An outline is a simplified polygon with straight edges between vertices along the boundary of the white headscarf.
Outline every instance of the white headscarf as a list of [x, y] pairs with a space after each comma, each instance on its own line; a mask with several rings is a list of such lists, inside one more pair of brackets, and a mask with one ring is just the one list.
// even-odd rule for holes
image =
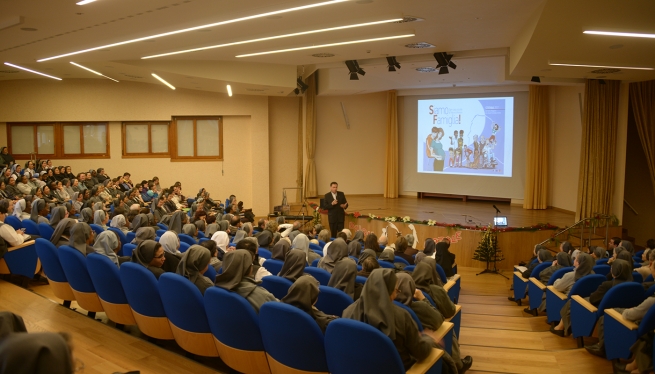
[[21, 216], [23, 211], [26, 207], [26, 203], [25, 199], [21, 199], [17, 201], [14, 207], [13, 216], [17, 217], [18, 219], [22, 220], [22, 218]]
[[159, 243], [161, 244], [165, 251], [173, 254], [182, 253], [178, 250], [180, 244], [178, 236], [174, 232], [169, 230], [164, 233], [160, 238]]
[[291, 249], [298, 249], [302, 250], [305, 254], [306, 256], [306, 260], [309, 261], [309, 241], [308, 237], [304, 234], [297, 234], [292, 243]]
[[118, 258], [114, 250], [119, 244], [118, 239], [115, 233], [111, 231], [105, 231], [98, 235], [93, 246], [96, 253], [103, 255], [107, 257], [118, 266], [119, 266]]
[[218, 247], [224, 252], [226, 252], [229, 244], [229, 238], [227, 233], [223, 231], [218, 231], [212, 236], [211, 240], [215, 241]]
[[118, 214], [112, 218], [110, 226], [111, 227], [117, 228], [122, 230], [126, 229], [126, 221], [124, 215], [120, 214]]

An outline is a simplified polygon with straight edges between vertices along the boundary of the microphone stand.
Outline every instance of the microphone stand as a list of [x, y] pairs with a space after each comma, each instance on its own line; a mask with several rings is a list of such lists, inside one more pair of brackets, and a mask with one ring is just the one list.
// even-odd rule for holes
[[[499, 275], [509, 280], [509, 278], [503, 274], [498, 270], [496, 266], [497, 240], [497, 236], [496, 225], [498, 214], [500, 212], [498, 208], [494, 205], [494, 209], [496, 210], [492, 234], [494, 238], [493, 243], [494, 243], [493, 254], [493, 260], [491, 261], [487, 261], [486, 268], [475, 276], [488, 273], [495, 274]], [[490, 262], [494, 263], [493, 264], [493, 268], [491, 270], [489, 267]]]

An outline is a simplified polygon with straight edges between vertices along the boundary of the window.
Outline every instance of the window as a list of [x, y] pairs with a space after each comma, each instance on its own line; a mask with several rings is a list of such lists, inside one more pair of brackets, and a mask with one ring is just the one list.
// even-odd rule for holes
[[178, 117], [174, 118], [172, 132], [175, 136], [171, 142], [171, 147], [172, 151], [171, 156], [172, 160], [223, 160], [222, 133], [222, 117]]
[[109, 158], [109, 144], [108, 127], [106, 123], [9, 123], [7, 127], [8, 143], [12, 155], [20, 160], [30, 158], [30, 154], [35, 154], [39, 157], [59, 158], [63, 159], [86, 158]]
[[169, 157], [169, 122], [124, 122], [122, 127], [123, 149], [123, 158], [136, 157]]

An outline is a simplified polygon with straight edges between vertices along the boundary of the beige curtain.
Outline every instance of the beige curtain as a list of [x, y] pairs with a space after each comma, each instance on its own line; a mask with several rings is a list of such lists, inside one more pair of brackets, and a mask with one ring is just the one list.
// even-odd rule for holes
[[314, 73], [307, 78], [306, 83], [308, 86], [305, 97], [306, 132], [307, 164], [305, 178], [305, 185], [304, 187], [305, 197], [310, 198], [318, 196], [317, 186], [316, 166], [314, 156], [315, 158], [316, 138], [316, 120], [317, 116], [316, 111], [316, 73]]
[[387, 123], [386, 146], [385, 177], [385, 188], [384, 197], [391, 198], [398, 198], [398, 133], [397, 110], [397, 92], [393, 90], [387, 92]]
[[619, 101], [620, 81], [607, 80], [605, 84], [600, 84], [598, 80], [587, 80], [585, 86], [585, 95], [579, 181], [576, 215], [576, 220], [591, 217], [596, 213], [610, 214], [614, 180], [614, 170]]
[[302, 103], [303, 101], [302, 96], [299, 96], [298, 105], [298, 122], [297, 126], [298, 130], [297, 139], [297, 179], [296, 181], [297, 187], [301, 189], [301, 190], [297, 190], [297, 197], [296, 201], [302, 202], [302, 193], [301, 193], [303, 186], [303, 125], [303, 120], [302, 116], [303, 112], [303, 107]]
[[548, 141], [549, 105], [548, 86], [543, 85], [530, 85], [529, 90], [528, 125], [528, 145], [527, 150], [526, 179], [523, 209], [546, 209], [548, 201]]
[[629, 93], [630, 101], [636, 125], [649, 169], [652, 183], [655, 190], [655, 81], [632, 83], [629, 86]]

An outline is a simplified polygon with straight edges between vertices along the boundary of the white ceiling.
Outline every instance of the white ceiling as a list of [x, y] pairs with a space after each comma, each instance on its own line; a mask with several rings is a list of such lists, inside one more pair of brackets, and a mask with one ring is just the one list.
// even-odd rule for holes
[[[549, 61], [628, 66], [655, 66], [655, 39], [632, 39], [583, 35], [582, 31], [589, 28], [655, 33], [655, 1], [641, 0], [618, 3], [607, 0], [473, 0], [451, 1], [419, 0], [355, 0], [197, 30], [42, 62], [35, 60], [166, 32], [315, 3], [322, 0], [257, 0], [234, 2], [207, 0], [101, 0], [82, 6], [75, 5], [76, 0], [0, 0], [0, 59], [65, 79], [74, 78], [104, 79], [68, 63], [74, 61], [116, 79], [159, 84], [150, 74], [156, 73], [177, 87], [222, 92], [229, 82], [237, 94], [288, 95], [296, 86], [296, 74], [307, 75], [319, 69], [320, 94], [348, 94], [396, 89], [416, 89], [452, 86], [507, 85], [530, 81], [530, 76], [539, 75], [544, 83], [569, 83], [598, 76], [589, 72], [595, 69], [548, 66]], [[318, 29], [396, 18], [420, 17], [423, 21], [385, 24], [258, 42], [145, 60], [140, 59], [148, 55]], [[414, 33], [413, 37], [241, 58], [234, 57], [241, 54], [380, 37]], [[453, 52], [458, 68], [445, 75], [418, 72], [415, 68], [437, 66], [432, 53], [443, 51]], [[4, 65], [0, 67], [0, 80], [21, 79], [48, 79]], [[605, 75], [607, 79], [638, 80], [655, 79], [655, 72], [625, 71]], [[356, 59], [367, 73], [357, 81], [350, 81], [343, 61]], [[396, 57], [403, 67], [395, 72], [387, 72], [386, 55]], [[436, 47], [427, 49], [409, 49], [404, 44], [427, 41]], [[322, 58], [311, 56], [317, 53], [331, 53], [334, 57]], [[22, 22], [9, 27], [19, 16]]]

